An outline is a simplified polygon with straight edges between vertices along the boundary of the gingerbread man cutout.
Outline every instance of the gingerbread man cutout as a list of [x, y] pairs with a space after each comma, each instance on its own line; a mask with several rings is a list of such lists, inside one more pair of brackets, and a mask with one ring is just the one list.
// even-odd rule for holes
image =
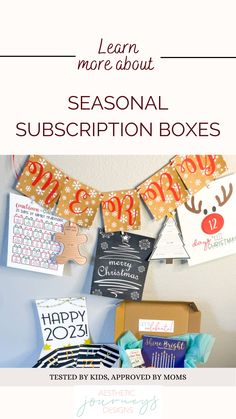
[[83, 243], [87, 242], [87, 236], [84, 234], [80, 234], [78, 226], [75, 224], [70, 222], [66, 222], [64, 226], [64, 233], [55, 233], [55, 240], [63, 244], [63, 250], [61, 254], [56, 257], [57, 264], [65, 264], [67, 261], [72, 260], [81, 265], [86, 263], [87, 258], [81, 255], [79, 249], [79, 245], [83, 244]]

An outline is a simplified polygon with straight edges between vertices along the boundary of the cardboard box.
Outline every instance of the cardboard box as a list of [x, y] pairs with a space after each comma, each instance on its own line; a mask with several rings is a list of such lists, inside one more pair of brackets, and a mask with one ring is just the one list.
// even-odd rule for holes
[[189, 333], [200, 333], [200, 328], [201, 314], [194, 302], [164, 301], [142, 301], [140, 302], [126, 301], [119, 304], [116, 309], [115, 324], [115, 341], [127, 331], [131, 331], [135, 335], [137, 339], [141, 339], [143, 335], [148, 335], [168, 337]]

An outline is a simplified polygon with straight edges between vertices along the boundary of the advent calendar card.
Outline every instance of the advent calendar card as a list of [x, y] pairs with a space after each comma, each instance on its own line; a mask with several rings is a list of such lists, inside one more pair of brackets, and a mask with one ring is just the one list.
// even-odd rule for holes
[[186, 250], [191, 258], [188, 261], [189, 265], [195, 265], [204, 262], [210, 261], [218, 258], [236, 253], [236, 226], [235, 222], [236, 204], [236, 175], [234, 174], [213, 181], [206, 187], [191, 197], [187, 203], [178, 208], [178, 214]]
[[92, 282], [91, 293], [97, 295], [128, 300], [135, 300], [140, 301], [142, 298], [143, 290], [149, 264], [148, 259], [153, 250], [155, 239], [149, 237], [128, 233], [121, 232], [111, 233], [104, 233], [103, 230], [99, 230], [93, 277]]
[[43, 353], [42, 351], [40, 358], [50, 351], [58, 348], [89, 343], [89, 338], [88, 321], [86, 301], [85, 297], [78, 298], [65, 298], [41, 300], [36, 300], [36, 304], [37, 308], [42, 332], [44, 343]]
[[8, 253], [7, 266], [22, 269], [54, 275], [62, 276], [63, 272], [63, 265], [58, 265], [55, 260], [56, 256], [60, 253], [61, 248], [59, 243], [52, 240], [55, 233], [63, 231], [64, 220], [46, 211], [36, 203], [27, 197], [11, 193], [10, 196], [9, 222], [8, 243]]

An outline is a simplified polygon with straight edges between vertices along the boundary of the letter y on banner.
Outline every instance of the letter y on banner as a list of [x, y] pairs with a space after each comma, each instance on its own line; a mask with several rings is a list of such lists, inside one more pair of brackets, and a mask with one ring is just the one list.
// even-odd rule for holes
[[171, 160], [171, 166], [176, 169], [179, 175], [182, 179], [190, 193], [194, 194], [200, 190], [205, 186], [211, 181], [217, 178], [224, 173], [227, 169], [227, 165], [225, 161], [221, 155], [187, 155], [183, 156], [177, 156]]

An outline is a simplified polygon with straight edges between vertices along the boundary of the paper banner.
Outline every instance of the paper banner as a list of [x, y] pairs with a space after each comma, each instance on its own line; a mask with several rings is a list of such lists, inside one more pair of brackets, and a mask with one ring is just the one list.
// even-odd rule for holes
[[78, 298], [64, 298], [44, 300], [37, 300], [36, 302], [44, 343], [44, 352], [50, 351], [66, 345], [76, 345], [88, 342], [89, 336], [87, 312], [86, 301], [84, 297]]
[[145, 236], [138, 235], [125, 232], [125, 233], [118, 232], [114, 233], [105, 233], [101, 230], [99, 230], [97, 246], [91, 290], [91, 294], [108, 297], [139, 301], [142, 299], [143, 290], [149, 264], [148, 259], [154, 247], [155, 239]]
[[186, 155], [184, 156], [177, 156], [171, 160], [171, 166], [176, 169], [190, 193], [193, 194], [197, 192], [209, 183], [209, 182], [223, 174], [227, 170], [227, 166], [225, 161], [221, 155]]
[[133, 189], [134, 190], [128, 190], [111, 192], [103, 193], [102, 204], [102, 211], [105, 231], [108, 232], [135, 230], [140, 228], [140, 200], [137, 191]]
[[62, 192], [58, 203], [56, 211], [57, 215], [75, 223], [83, 227], [90, 227], [93, 222], [100, 204], [101, 199], [100, 192], [93, 188], [87, 185], [83, 184], [76, 179], [70, 178], [67, 183]]
[[24, 169], [16, 186], [16, 189], [24, 195], [28, 196], [28, 197], [37, 202], [42, 206], [49, 209], [54, 207], [60, 195], [62, 188], [66, 182], [67, 178], [63, 171], [59, 170], [43, 157], [36, 155], [31, 155], [24, 168]]
[[236, 253], [236, 226], [235, 222], [236, 204], [236, 175], [234, 174], [216, 180], [191, 197], [192, 198], [178, 209], [178, 214], [186, 250], [191, 258], [187, 261], [190, 266], [205, 262]]
[[59, 266], [56, 261], [56, 257], [60, 252], [60, 245], [52, 240], [55, 233], [63, 231], [64, 220], [49, 213], [42, 209], [38, 204], [33, 202], [27, 197], [17, 194], [10, 194], [9, 226], [8, 239], [8, 253], [7, 266], [19, 269], [23, 269], [48, 274], [62, 276], [63, 272], [63, 265]]
[[138, 187], [138, 191], [154, 218], [158, 220], [169, 214], [174, 211], [177, 207], [187, 200], [188, 193], [183, 183], [175, 169], [169, 166], [171, 165], [167, 165], [153, 175]]

